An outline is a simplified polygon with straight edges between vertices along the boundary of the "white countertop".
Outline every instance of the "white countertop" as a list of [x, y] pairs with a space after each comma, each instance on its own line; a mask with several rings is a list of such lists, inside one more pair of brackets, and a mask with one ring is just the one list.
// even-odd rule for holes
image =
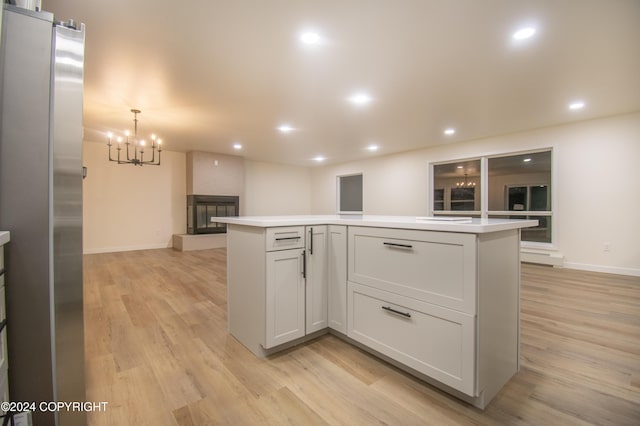
[[10, 240], [10, 232], [6, 231], [0, 231], [0, 246], [5, 244], [9, 242]]
[[337, 225], [362, 226], [391, 228], [425, 230], [452, 232], [475, 233], [485, 233], [529, 227], [538, 226], [538, 220], [490, 219], [472, 219], [462, 222], [453, 222], [421, 219], [414, 216], [386, 216], [364, 215], [300, 215], [298, 216], [251, 216], [229, 217], [215, 217], [216, 222], [239, 225], [258, 227], [271, 227], [332, 224]]

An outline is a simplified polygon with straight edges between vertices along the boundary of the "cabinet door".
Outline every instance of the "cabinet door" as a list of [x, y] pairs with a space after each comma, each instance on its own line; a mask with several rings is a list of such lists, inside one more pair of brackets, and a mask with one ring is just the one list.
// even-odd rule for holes
[[293, 249], [266, 253], [266, 348], [270, 348], [290, 341], [305, 335], [305, 283], [303, 272], [304, 251], [300, 249]]
[[327, 327], [328, 323], [327, 288], [327, 226], [324, 225], [306, 227], [306, 263], [306, 333], [309, 334]]
[[346, 226], [340, 225], [330, 225], [328, 229], [327, 260], [328, 313], [328, 326], [333, 329], [345, 334], [347, 333], [347, 233]]

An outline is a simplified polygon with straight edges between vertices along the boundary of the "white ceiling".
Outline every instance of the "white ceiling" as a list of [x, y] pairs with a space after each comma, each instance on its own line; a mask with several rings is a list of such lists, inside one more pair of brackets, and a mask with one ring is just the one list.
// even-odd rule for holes
[[[106, 141], [106, 131], [118, 132], [132, 127], [131, 107], [141, 109], [139, 134], [155, 132], [163, 137], [165, 149], [177, 151], [197, 150], [239, 155], [251, 159], [302, 165], [315, 165], [314, 157], [321, 155], [333, 163], [640, 110], [640, 0], [252, 0], [91, 0], [43, 0], [43, 10], [54, 12], [57, 20], [73, 19], [86, 24], [86, 55], [84, 111], [85, 140]], [[322, 44], [308, 47], [299, 42], [300, 32], [312, 28], [322, 36]], [[374, 100], [367, 106], [355, 107], [346, 100], [353, 92], [365, 90]], [[537, 31], [533, 38], [515, 43], [511, 35], [522, 26], [534, 26]], [[577, 98], [587, 103], [584, 109], [570, 112], [566, 106]], [[284, 135], [275, 129], [284, 122], [297, 129]], [[456, 127], [455, 136], [444, 136], [444, 128]], [[374, 153], [364, 149], [372, 143], [381, 147]], [[236, 141], [244, 146], [240, 152], [231, 147]]]

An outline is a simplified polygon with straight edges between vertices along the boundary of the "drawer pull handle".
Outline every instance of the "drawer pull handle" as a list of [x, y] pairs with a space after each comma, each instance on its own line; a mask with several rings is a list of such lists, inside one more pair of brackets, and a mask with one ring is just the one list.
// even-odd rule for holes
[[383, 244], [389, 246], [397, 248], [407, 249], [411, 249], [414, 247], [411, 245], [405, 244], [401, 244], [388, 242], [384, 242]]
[[382, 306], [381, 308], [384, 310], [400, 315], [407, 318], [411, 318], [411, 314], [407, 312], [402, 312], [394, 309], [388, 306]]
[[296, 240], [302, 238], [299, 236], [295, 236], [297, 237], [281, 237], [275, 238], [276, 241], [291, 240]]

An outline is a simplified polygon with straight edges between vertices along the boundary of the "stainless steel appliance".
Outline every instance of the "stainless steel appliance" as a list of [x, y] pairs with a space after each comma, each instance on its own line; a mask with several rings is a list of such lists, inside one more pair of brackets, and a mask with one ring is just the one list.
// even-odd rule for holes
[[[9, 385], [11, 401], [85, 401], [82, 287], [82, 103], [84, 56], [84, 26], [72, 23], [55, 23], [51, 13], [25, 9], [5, 4], [2, 22], [0, 69], [0, 228], [11, 232], [12, 242], [5, 252]], [[32, 418], [35, 425], [68, 425], [85, 424], [85, 413], [76, 411], [43, 412], [35, 411]]]

